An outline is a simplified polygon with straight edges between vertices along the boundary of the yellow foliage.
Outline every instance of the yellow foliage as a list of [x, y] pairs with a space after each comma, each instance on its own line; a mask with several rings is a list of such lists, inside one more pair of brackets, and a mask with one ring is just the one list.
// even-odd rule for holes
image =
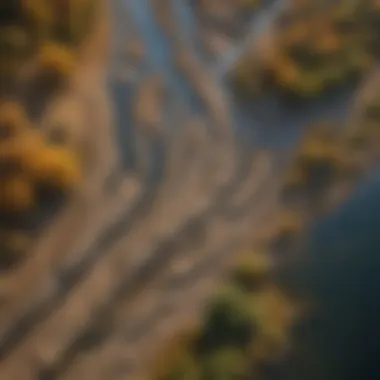
[[300, 164], [309, 165], [309, 164], [328, 163], [334, 164], [339, 158], [340, 151], [338, 147], [330, 143], [330, 144], [325, 141], [317, 139], [307, 139], [304, 144], [299, 155], [299, 160]]
[[28, 167], [30, 163], [37, 154], [45, 149], [46, 145], [42, 136], [41, 133], [35, 130], [28, 130], [23, 133], [15, 143], [17, 145], [18, 149], [21, 153], [21, 158], [23, 166], [28, 170]]
[[299, 43], [306, 40], [305, 39], [310, 35], [310, 29], [309, 25], [307, 21], [298, 21], [298, 22], [294, 24], [289, 28], [285, 29], [287, 30], [282, 31], [280, 38], [280, 43], [282, 47], [289, 46]]
[[0, 195], [0, 210], [9, 212], [26, 211], [34, 206], [35, 196], [35, 185], [47, 185], [60, 191], [65, 191], [72, 190], [78, 183], [81, 177], [80, 163], [74, 153], [63, 147], [57, 147], [47, 146], [42, 136], [38, 131], [30, 130], [26, 130], [21, 133], [15, 138], [4, 141], [0, 144], [0, 165], [2, 172]]
[[39, 26], [46, 25], [51, 25], [53, 20], [53, 10], [51, 5], [53, 1], [45, 0], [22, 0], [22, 10], [26, 16], [36, 23], [38, 27]]
[[27, 117], [24, 110], [19, 103], [11, 101], [7, 101], [0, 105], [0, 141], [2, 135], [9, 133], [10, 137], [15, 135], [27, 127], [28, 125]]
[[7, 212], [24, 212], [28, 211], [33, 208], [35, 202], [34, 193], [34, 189], [32, 184], [26, 176], [14, 176], [3, 180], [0, 189], [0, 210]]
[[76, 64], [76, 60], [74, 55], [69, 49], [62, 45], [50, 43], [42, 46], [39, 51], [37, 58], [39, 66], [41, 70], [41, 74], [44, 79], [48, 81], [58, 82], [62, 82], [68, 79], [73, 72], [75, 68]]
[[314, 46], [317, 52], [324, 53], [333, 53], [339, 50], [339, 49], [342, 45], [342, 39], [337, 34], [330, 30], [324, 30], [323, 32], [319, 34], [315, 42]]
[[288, 86], [294, 84], [298, 80], [299, 76], [299, 70], [291, 59], [282, 54], [278, 54], [273, 57], [272, 65], [271, 69], [274, 75], [276, 82], [282, 85]]
[[252, 291], [264, 285], [268, 280], [272, 265], [272, 262], [267, 252], [252, 252], [243, 255], [240, 257], [238, 263], [233, 270], [232, 274], [232, 278], [238, 286], [243, 287], [245, 290]]
[[[333, 5], [323, 4], [313, 1], [298, 1], [294, 0], [287, 11], [288, 17], [277, 28], [267, 50], [275, 52], [273, 60], [259, 62], [262, 67], [257, 73], [264, 72], [268, 69], [273, 75], [273, 81], [267, 83], [268, 89], [280, 89], [303, 98], [316, 97], [333, 87], [339, 86], [345, 82], [360, 78], [367, 72], [373, 68], [377, 60], [377, 43], [379, 30], [375, 22], [376, 14], [379, 2], [365, 1], [341, 1]], [[256, 58], [245, 57], [245, 63], [249, 67]], [[261, 75], [253, 73], [254, 77]], [[247, 87], [252, 86], [247, 81]]]
[[75, 187], [81, 178], [80, 165], [74, 154], [64, 148], [53, 147], [46, 147], [46, 148], [38, 152], [26, 163], [28, 171], [32, 177], [38, 182], [58, 188], [61, 190], [69, 190]]
[[4, 164], [19, 165], [24, 172], [28, 172], [29, 166], [33, 159], [38, 153], [40, 151], [45, 148], [43, 140], [40, 134], [34, 131], [25, 131], [14, 139], [2, 142], [0, 146], [0, 162]]
[[255, 320], [258, 328], [258, 334], [252, 344], [252, 357], [258, 361], [264, 361], [268, 359], [286, 346], [288, 342], [290, 328], [297, 316], [297, 310], [294, 304], [275, 287], [272, 286], [254, 295], [252, 301], [254, 305]]
[[244, 254], [240, 256], [235, 270], [240, 271], [240, 270], [247, 271], [251, 276], [258, 275], [266, 275], [271, 271], [272, 262], [267, 252], [249, 252]]
[[323, 77], [310, 72], [303, 72], [300, 76], [297, 82], [295, 82], [290, 90], [295, 93], [304, 97], [315, 97], [319, 96], [324, 89], [325, 89], [326, 83]]

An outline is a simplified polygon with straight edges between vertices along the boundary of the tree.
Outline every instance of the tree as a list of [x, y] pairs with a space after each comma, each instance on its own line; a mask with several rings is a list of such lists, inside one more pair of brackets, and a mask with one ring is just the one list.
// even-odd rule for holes
[[203, 372], [202, 380], [240, 380], [246, 378], [247, 374], [248, 374], [249, 364], [241, 351], [235, 348], [230, 348], [222, 348], [205, 357], [202, 362]]
[[205, 321], [203, 333], [198, 343], [198, 349], [202, 352], [210, 352], [222, 346], [230, 346], [246, 348], [253, 338], [255, 330], [252, 309], [249, 299], [243, 291], [235, 286], [229, 286], [224, 289], [211, 303], [205, 317]]
[[179, 361], [170, 374], [161, 380], [203, 380], [202, 375], [202, 371], [201, 367], [197, 361], [189, 354], [185, 354]]
[[232, 272], [232, 281], [240, 288], [247, 291], [251, 292], [259, 289], [263, 285], [267, 282], [269, 275], [271, 267], [271, 262], [269, 256], [266, 252], [264, 253], [255, 253], [253, 252], [249, 255], [247, 255], [239, 261], [239, 262], [235, 267]]

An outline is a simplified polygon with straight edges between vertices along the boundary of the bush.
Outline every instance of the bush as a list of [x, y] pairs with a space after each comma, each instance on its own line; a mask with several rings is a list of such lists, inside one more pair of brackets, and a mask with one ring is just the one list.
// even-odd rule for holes
[[236, 380], [244, 378], [247, 374], [249, 368], [249, 364], [241, 351], [235, 348], [222, 348], [204, 358], [203, 363], [203, 378], [209, 380]]
[[[45, 8], [45, 17], [42, 21], [50, 20], [49, 28], [50, 34], [50, 40], [74, 47], [81, 43], [88, 32], [93, 21], [96, 7], [98, 0], [65, 0], [63, 1], [57, 1], [50, 3], [47, 11]], [[41, 16], [38, 23], [37, 24], [41, 23]], [[41, 5], [38, 8], [43, 9]]]
[[[275, 37], [269, 49], [273, 51], [272, 58], [266, 61], [260, 62], [261, 70], [255, 70], [258, 75], [269, 70], [272, 74], [273, 83], [266, 83], [267, 90], [274, 89], [283, 91], [289, 95], [295, 95], [302, 98], [307, 98], [321, 95], [330, 88], [338, 86], [346, 82], [359, 79], [362, 75], [373, 67], [376, 61], [380, 56], [380, 50], [377, 42], [380, 35], [380, 30], [379, 26], [380, 14], [374, 2], [349, 3], [342, 1], [337, 5], [326, 5], [318, 10], [314, 9], [316, 2], [294, 3], [285, 23], [278, 23], [278, 28], [275, 33]], [[242, 61], [242, 66], [250, 67], [257, 63], [256, 57], [248, 56]], [[246, 87], [255, 86], [255, 81], [250, 76], [256, 74], [252, 70], [246, 85]]]
[[223, 291], [212, 301], [206, 314], [203, 334], [199, 342], [199, 348], [201, 352], [211, 352], [222, 346], [232, 346], [240, 348], [244, 348], [249, 344], [253, 337], [254, 333], [254, 321], [251, 306], [246, 295], [239, 288], [230, 286]]
[[28, 126], [27, 117], [24, 110], [21, 105], [16, 102], [9, 101], [0, 105], [0, 143], [3, 141], [16, 136]]
[[54, 1], [44, 0], [23, 0], [22, 5], [22, 11], [25, 16], [27, 24], [33, 32], [35, 32], [38, 37], [45, 39], [49, 37], [54, 24], [54, 10], [52, 6], [54, 3]]
[[297, 310], [294, 304], [277, 289], [274, 287], [269, 287], [264, 291], [256, 294], [253, 299], [253, 309], [257, 326], [257, 332], [256, 339], [252, 341], [251, 350], [251, 355], [255, 362], [265, 362], [276, 356], [280, 352], [287, 347], [290, 329], [293, 324], [297, 314]]
[[7, 213], [23, 213], [28, 211], [35, 206], [34, 190], [33, 185], [26, 176], [17, 175], [17, 176], [10, 177], [3, 180], [0, 189], [0, 210]]
[[174, 367], [167, 376], [156, 379], [158, 380], [200, 380], [202, 377], [202, 369], [200, 365], [191, 355], [187, 353], [182, 356], [178, 361]]
[[241, 259], [237, 266], [233, 269], [232, 274], [232, 281], [239, 287], [244, 290], [251, 292], [258, 289], [266, 283], [269, 278], [269, 275], [271, 267], [271, 262], [268, 253], [253, 253]]
[[42, 46], [39, 51], [37, 56], [38, 68], [38, 77], [42, 84], [48, 88], [53, 88], [54, 89], [63, 85], [67, 81], [74, 71], [76, 63], [76, 60], [73, 53], [69, 49], [62, 45], [49, 43]]
[[13, 141], [3, 142], [0, 146], [0, 177], [1, 181], [7, 178], [16, 174], [22, 174], [22, 152], [19, 145]]
[[341, 152], [338, 145], [332, 143], [328, 143], [321, 139], [314, 139], [312, 138], [305, 141], [297, 158], [295, 164], [301, 171], [305, 178], [305, 182], [309, 190], [324, 187], [334, 179], [339, 169], [339, 156]]
[[[30, 211], [35, 204], [38, 190], [43, 189], [49, 190], [51, 195], [55, 198], [72, 190], [77, 186], [81, 178], [80, 163], [74, 153], [62, 146], [48, 146], [39, 132], [28, 129], [21, 129], [12, 138], [0, 142], [0, 176], [2, 183], [0, 190], [0, 210], [8, 212], [23, 212]], [[8, 107], [9, 114], [13, 118], [3, 118], [3, 120], [12, 120], [19, 127], [21, 122], [16, 119], [24, 120], [19, 113], [19, 108]]]
[[38, 183], [49, 188], [54, 188], [60, 191], [68, 191], [76, 187], [81, 177], [80, 166], [79, 160], [77, 160], [73, 153], [64, 148], [54, 147], [47, 147], [42, 150], [37, 152], [36, 151], [34, 156], [27, 162], [25, 162], [29, 175]]

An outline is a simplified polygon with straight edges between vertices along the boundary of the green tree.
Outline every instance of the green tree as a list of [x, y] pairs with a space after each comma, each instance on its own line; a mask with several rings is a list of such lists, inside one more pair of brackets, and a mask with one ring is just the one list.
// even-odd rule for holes
[[202, 380], [202, 373], [201, 368], [199, 364], [193, 357], [186, 353], [179, 362], [165, 379], [166, 380]]
[[247, 377], [248, 369], [248, 362], [240, 350], [231, 348], [225, 348], [218, 350], [205, 358], [203, 362], [203, 376], [202, 380], [241, 380]]
[[199, 341], [199, 348], [201, 352], [210, 352], [222, 346], [232, 346], [244, 348], [250, 343], [253, 338], [255, 331], [253, 313], [249, 297], [242, 290], [235, 286], [229, 286], [222, 291], [211, 304], [206, 314], [203, 333]]

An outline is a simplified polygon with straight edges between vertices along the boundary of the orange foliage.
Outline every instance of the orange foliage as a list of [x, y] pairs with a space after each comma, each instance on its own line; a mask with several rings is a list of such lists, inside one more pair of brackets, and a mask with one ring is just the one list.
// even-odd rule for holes
[[64, 190], [68, 190], [74, 187], [80, 179], [81, 175], [79, 168], [80, 166], [78, 161], [72, 153], [63, 148], [55, 148], [46, 147], [46, 148], [36, 153], [26, 164], [28, 168], [28, 171], [33, 179], [38, 182]]
[[8, 101], [0, 104], [0, 141], [2, 135], [7, 132], [9, 132], [9, 135], [12, 136], [18, 133], [25, 128], [28, 124], [27, 118], [23, 108], [17, 103], [12, 101]]
[[289, 85], [295, 83], [298, 77], [299, 72], [296, 66], [292, 60], [279, 52], [273, 59], [271, 67], [271, 72], [273, 73], [275, 80], [279, 83], [283, 85]]
[[8, 212], [25, 212], [31, 209], [34, 205], [35, 200], [34, 195], [34, 191], [33, 186], [26, 176], [14, 176], [13, 177], [7, 178], [3, 180], [0, 189], [0, 206], [1, 210]]
[[0, 174], [1, 178], [0, 195], [0, 210], [4, 212], [21, 212], [28, 211], [33, 208], [36, 197], [36, 190], [39, 185], [46, 185], [60, 191], [68, 191], [73, 189], [81, 178], [80, 161], [68, 148], [47, 145], [40, 131], [31, 129], [24, 111], [18, 103], [6, 102], [0, 108], [0, 133], [4, 127], [3, 137], [0, 141]]
[[57, 82], [62, 82], [68, 79], [73, 72], [75, 68], [76, 64], [76, 60], [74, 55], [69, 49], [62, 45], [49, 43], [42, 46], [39, 51], [37, 56], [37, 60], [40, 68], [41, 79], [54, 84]]
[[315, 43], [315, 47], [317, 51], [317, 52], [326, 53], [332, 53], [338, 51], [338, 50], [342, 45], [342, 38], [337, 35], [336, 33], [331, 30], [323, 30], [319, 35]]

